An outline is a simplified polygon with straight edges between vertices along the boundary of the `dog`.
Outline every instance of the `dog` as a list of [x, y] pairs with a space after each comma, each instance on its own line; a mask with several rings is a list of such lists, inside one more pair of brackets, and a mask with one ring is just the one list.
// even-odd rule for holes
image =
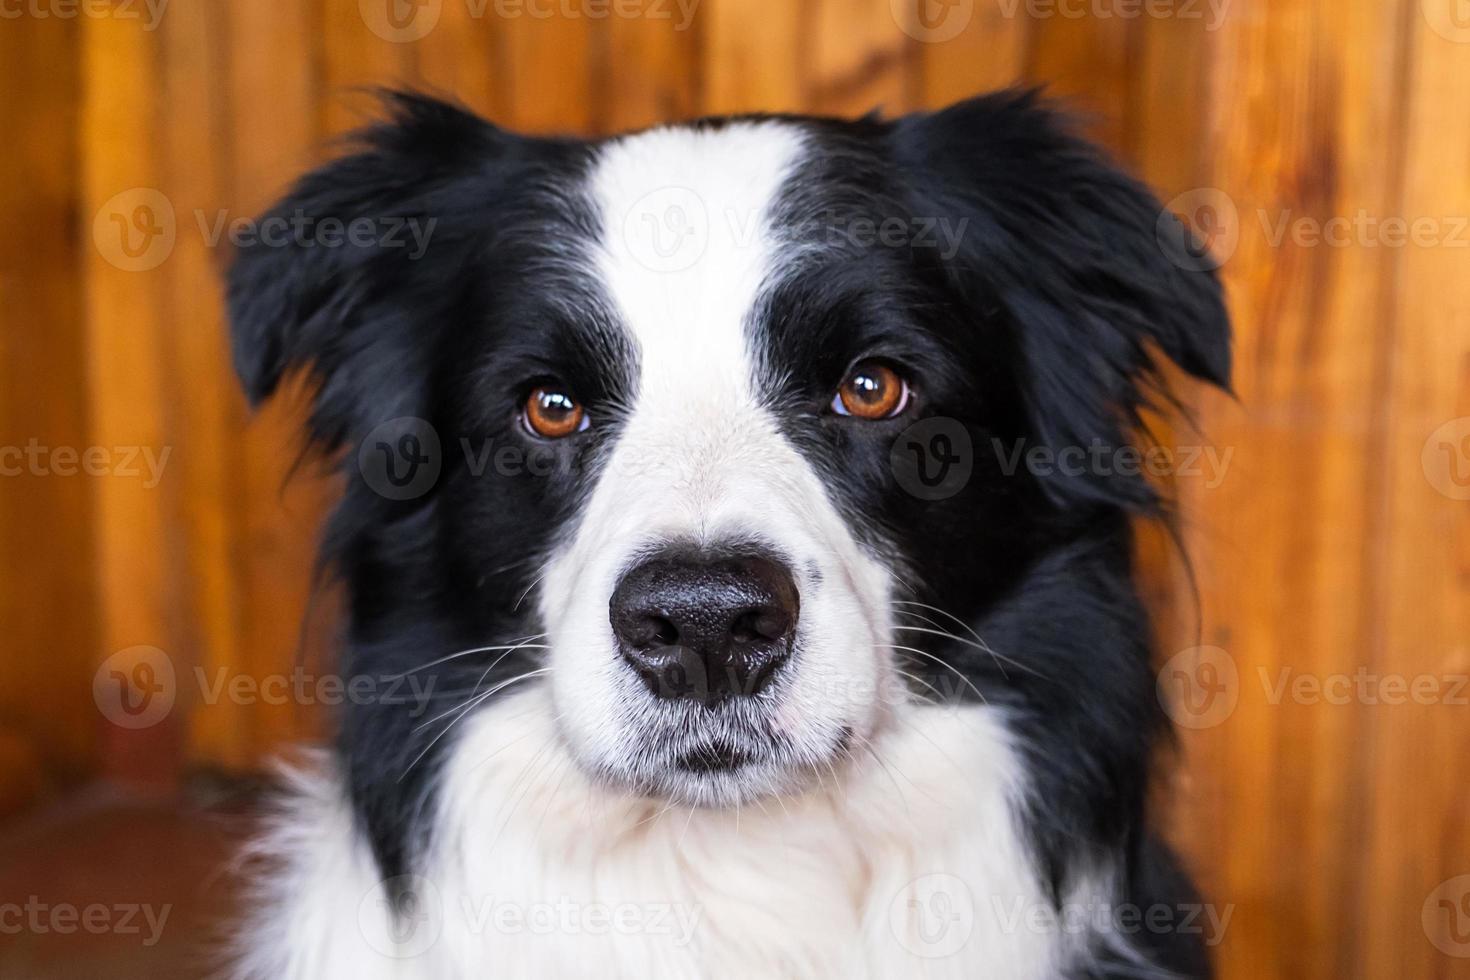
[[1093, 146], [1037, 91], [1010, 90], [899, 118], [762, 115], [708, 119], [595, 140], [514, 135], [435, 97], [400, 91], [343, 156], [302, 178], [261, 223], [295, 232], [242, 243], [227, 276], [233, 359], [252, 404], [299, 376], [309, 394], [308, 441], [343, 473], [321, 554], [346, 594], [342, 673], [354, 684], [333, 750], [289, 773], [289, 791], [253, 853], [267, 862], [235, 971], [247, 977], [1206, 977], [1206, 946], [1187, 928], [1122, 928], [1112, 909], [1182, 908], [1196, 901], [1188, 876], [1151, 828], [1149, 779], [1170, 732], [1151, 666], [1151, 627], [1132, 580], [1132, 522], [1170, 515], [1169, 495], [1126, 466], [1060, 464], [1115, 456], [1142, 438], [1141, 412], [1169, 402], [1164, 366], [1228, 391], [1231, 335], [1220, 287], [1193, 234]]

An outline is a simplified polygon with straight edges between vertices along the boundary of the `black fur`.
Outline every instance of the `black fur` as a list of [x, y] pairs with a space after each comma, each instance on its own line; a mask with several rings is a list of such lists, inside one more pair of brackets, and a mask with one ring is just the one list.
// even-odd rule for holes
[[[1159, 203], [1110, 164], [1031, 93], [1004, 93], [893, 121], [792, 119], [811, 131], [811, 157], [783, 194], [780, 222], [792, 238], [821, 235], [822, 247], [772, 289], [751, 326], [762, 333], [771, 403], [791, 441], [833, 479], [841, 508], [872, 549], [890, 558], [915, 599], [954, 612], [1000, 656], [926, 637], [909, 640], [963, 675], [918, 658], [906, 668], [956, 698], [980, 696], [1011, 709], [1036, 789], [1025, 821], [1056, 896], [1092, 856], [1122, 856], [1127, 902], [1188, 902], [1188, 883], [1150, 832], [1146, 803], [1152, 755], [1167, 731], [1150, 664], [1150, 626], [1132, 584], [1130, 520], [1165, 513], [1158, 491], [1143, 479], [1114, 473], [1038, 474], [1004, 465], [1004, 451], [1014, 446], [1118, 448], [1135, 440], [1140, 410], [1163, 395], [1155, 351], [1201, 380], [1229, 387], [1230, 333], [1216, 278], [1191, 269], [1188, 233], [1158, 235]], [[306, 370], [316, 382], [310, 433], [323, 452], [342, 455], [348, 485], [328, 531], [323, 558], [345, 579], [351, 601], [345, 672], [380, 678], [419, 668], [445, 697], [421, 716], [392, 703], [355, 704], [344, 714], [341, 741], [356, 805], [386, 877], [410, 871], [447, 739], [430, 744], [450, 719], [424, 725], [482, 678], [517, 674], [538, 658], [494, 651], [425, 668], [423, 652], [507, 643], [540, 631], [527, 612], [541, 561], [618, 431], [614, 423], [574, 449], [551, 449], [552, 478], [470, 472], [458, 440], [541, 453], [509, 421], [528, 382], [551, 374], [573, 383], [591, 409], [615, 421], [635, 394], [637, 365], [595, 283], [577, 272], [580, 246], [601, 234], [576, 193], [597, 144], [517, 137], [431, 99], [393, 95], [391, 120], [364, 133], [357, 152], [306, 177], [275, 210], [321, 217], [403, 215], [438, 221], [426, 254], [415, 261], [385, 248], [246, 248], [231, 271], [229, 295], [237, 367], [252, 401], [271, 395], [287, 371]], [[922, 501], [895, 484], [888, 459], [893, 440], [913, 418], [852, 429], [820, 411], [852, 363], [872, 355], [903, 364], [923, 381], [920, 414], [959, 420], [974, 446], [974, 477], [949, 499]], [[444, 472], [426, 495], [397, 503], [372, 492], [352, 462], [363, 439], [384, 421], [406, 415], [430, 420], [442, 439]], [[857, 221], [896, 216], [949, 223], [955, 248], [922, 239], [879, 245], [848, 234]], [[1156, 962], [1193, 977], [1209, 971], [1195, 942], [1175, 934], [1150, 951]]]

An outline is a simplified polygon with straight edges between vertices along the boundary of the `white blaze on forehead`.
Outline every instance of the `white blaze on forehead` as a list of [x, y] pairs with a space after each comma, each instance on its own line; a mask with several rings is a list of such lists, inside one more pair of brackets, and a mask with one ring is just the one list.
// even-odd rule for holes
[[793, 125], [775, 122], [743, 122], [709, 129], [663, 128], [617, 140], [606, 147], [590, 179], [592, 198], [603, 214], [603, 243], [598, 259], [599, 272], [637, 346], [640, 356], [639, 403], [651, 407], [674, 395], [749, 399], [750, 353], [744, 323], [776, 258], [767, 220], [784, 182], [801, 157], [801, 132]]

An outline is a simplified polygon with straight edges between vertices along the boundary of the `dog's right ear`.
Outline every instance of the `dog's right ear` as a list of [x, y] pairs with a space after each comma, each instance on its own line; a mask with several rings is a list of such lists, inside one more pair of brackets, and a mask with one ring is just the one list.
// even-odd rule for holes
[[[954, 254], [943, 261], [944, 271], [964, 309], [1009, 324], [1019, 354], [1018, 369], [1034, 437], [1055, 453], [1109, 451], [1131, 445], [1144, 408], [1170, 404], [1158, 363], [1166, 358], [1196, 378], [1228, 390], [1231, 372], [1231, 327], [1220, 284], [1192, 233], [1166, 212], [1152, 194], [1076, 133], [1065, 117], [1031, 91], [1008, 91], [972, 99], [933, 113], [903, 117], [893, 125], [890, 145], [907, 179], [913, 213], [940, 220], [961, 231]], [[1057, 503], [1104, 502], [1147, 512], [1158, 508], [1157, 494], [1145, 479], [1115, 467], [1084, 467], [1075, 475], [1054, 471], [1042, 484]]]
[[[430, 289], [427, 258], [444, 239], [452, 241], [451, 218], [475, 204], [465, 188], [466, 177], [481, 176], [493, 187], [497, 169], [509, 170], [520, 140], [461, 109], [419, 94], [384, 93], [389, 118], [353, 136], [353, 152], [302, 177], [285, 197], [256, 223], [253, 236], [241, 239], [227, 279], [234, 365], [252, 405], [270, 396], [290, 371], [309, 370], [320, 389], [336, 386], [336, 399], [373, 398], [362, 380], [344, 379], [361, 353], [372, 347], [381, 356], [409, 343], [400, 320], [389, 307]], [[327, 406], [319, 393], [313, 417], [313, 437], [331, 447], [348, 435], [350, 406]]]

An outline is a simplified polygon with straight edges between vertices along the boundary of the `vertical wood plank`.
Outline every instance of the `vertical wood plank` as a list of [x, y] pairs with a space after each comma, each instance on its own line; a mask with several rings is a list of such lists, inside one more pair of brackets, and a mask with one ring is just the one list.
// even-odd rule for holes
[[[410, 68], [415, 42], [407, 39], [418, 32], [396, 32], [391, 28], [400, 21], [387, 20], [393, 0], [381, 0], [381, 10], [357, 0], [319, 0], [321, 27], [317, 40], [321, 53], [322, 134], [329, 136], [338, 135], [362, 126], [371, 119], [377, 106], [364, 90], [380, 87], [401, 87], [411, 78]], [[425, 16], [423, 8], [413, 7], [414, 16]], [[453, 8], [460, 5], [452, 1], [448, 6]], [[381, 22], [376, 19], [380, 12], [384, 18]]]
[[[241, 669], [244, 626], [237, 549], [236, 509], [230, 500], [236, 490], [238, 434], [246, 420], [228, 355], [228, 335], [219, 301], [220, 282], [229, 246], [228, 221], [242, 216], [231, 213], [225, 183], [231, 138], [224, 77], [227, 60], [224, 13], [219, 6], [197, 4], [175, 7], [161, 25], [162, 83], [158, 94], [166, 119], [159, 174], [177, 213], [181, 230], [168, 264], [164, 309], [174, 434], [182, 500], [174, 519], [187, 542], [182, 558], [180, 596], [188, 615], [179, 628], [192, 664], [211, 680]], [[235, 769], [257, 764], [262, 748], [252, 744], [244, 707], [226, 699], [210, 704], [196, 698], [190, 707], [188, 756], [194, 761]], [[199, 694], [199, 684], [189, 683], [190, 693]]]
[[[1063, 16], [1055, 11], [1047, 16], [1033, 16], [1029, 30], [1030, 50], [1026, 70], [1028, 81], [1046, 86], [1049, 95], [1065, 99], [1082, 112], [1089, 133], [1126, 159], [1130, 147], [1129, 110], [1133, 73], [1130, 66], [1133, 44], [1140, 31], [1139, 20], [1110, 16]], [[1020, 3], [1019, 11], [1028, 11], [1028, 4]]]
[[606, 23], [607, 58], [603, 66], [601, 86], [607, 93], [603, 128], [610, 133], [692, 118], [700, 113], [703, 81], [699, 42], [702, 22], [697, 5], [686, 13], [673, 4], [657, 8], [668, 17], [611, 17]]
[[[943, 20], [917, 20], [920, 5], [917, 0], [912, 7], [910, 29], [916, 37], [919, 49], [919, 102], [926, 107], [937, 108], [979, 94], [1015, 84], [1023, 77], [1028, 49], [1030, 20], [1016, 11], [1008, 14], [1002, 5], [982, 3], [972, 6], [963, 23], [948, 24]], [[965, 8], [961, 5], [940, 8], [951, 17], [963, 16]]]
[[93, 571], [93, 496], [97, 478], [35, 470], [25, 455], [33, 438], [36, 446], [84, 448], [90, 441], [86, 391], [86, 344], [79, 233], [85, 206], [79, 199], [80, 26], [76, 21], [31, 18], [5, 24], [0, 33], [0, 64], [6, 67], [7, 97], [0, 101], [0, 126], [10, 145], [0, 159], [0, 219], [8, 232], [0, 237], [0, 474], [0, 620], [6, 633], [0, 647], [6, 673], [0, 689], [0, 729], [10, 729], [7, 745], [17, 779], [23, 756], [26, 768], [43, 768], [65, 782], [79, 777], [95, 766], [97, 714], [89, 688], [100, 650]]
[[416, 78], [429, 90], [457, 100], [493, 121], [504, 122], [509, 118], [512, 95], [509, 68], [504, 51], [506, 40], [496, 20], [469, 2], [444, 4], [434, 28], [414, 45]]
[[802, 60], [806, 70], [806, 105], [809, 111], [842, 116], [856, 116], [881, 108], [889, 115], [905, 110], [912, 99], [909, 68], [916, 51], [914, 38], [905, 33], [886, 0], [823, 0], [801, 8], [809, 19], [802, 32], [805, 50]]
[[1382, 387], [1376, 368], [1392, 340], [1392, 322], [1381, 314], [1390, 283], [1384, 250], [1356, 240], [1339, 247], [1276, 233], [1283, 221], [1317, 227], [1354, 212], [1394, 213], [1397, 183], [1399, 29], [1397, 11], [1372, 3], [1338, 4], [1273, 3], [1270, 18], [1238, 8], [1222, 28], [1210, 91], [1216, 99], [1205, 144], [1217, 164], [1208, 202], [1231, 207], [1239, 242], [1222, 267], [1236, 323], [1236, 402], [1205, 396], [1203, 419], [1212, 442], [1235, 451], [1230, 476], [1214, 491], [1192, 483], [1186, 505], [1205, 609], [1204, 642], [1225, 649], [1237, 671], [1235, 711], [1218, 724], [1184, 736], [1192, 773], [1180, 823], [1213, 902], [1236, 906], [1228, 938], [1219, 950], [1224, 975], [1318, 977], [1352, 975], [1356, 967], [1350, 896], [1367, 884], [1353, 856], [1364, 850], [1360, 810], [1366, 708], [1355, 699], [1342, 703], [1297, 696], [1287, 684], [1324, 679], [1372, 663], [1366, 639], [1374, 628], [1381, 570], [1375, 556], [1382, 531], [1375, 519]]
[[805, 107], [800, 69], [801, 14], [798, 4], [759, 5], [737, 0], [704, 0], [700, 7], [703, 24], [702, 37], [705, 67], [704, 112], [715, 114], [763, 111], [802, 111]]
[[1387, 416], [1376, 522], [1385, 530], [1372, 558], [1380, 564], [1384, 610], [1372, 633], [1372, 662], [1378, 671], [1439, 682], [1431, 696], [1373, 710], [1370, 734], [1373, 783], [1362, 790], [1370, 818], [1362, 825], [1363, 837], [1373, 842], [1353, 924], [1363, 931], [1357, 967], [1363, 976], [1464, 977], [1466, 966], [1470, 876], [1470, 783], [1456, 774], [1454, 762], [1470, 753], [1470, 708], [1452, 694], [1454, 678], [1470, 674], [1470, 276], [1470, 139], [1470, 32], [1448, 4], [1409, 4], [1404, 12], [1407, 91], [1401, 217], [1422, 229], [1419, 242], [1387, 250], [1396, 288], [1382, 308], [1395, 324], [1394, 345], [1385, 358]]
[[539, 6], [534, 16], [529, 7], [510, 6], [496, 24], [496, 31], [503, 31], [507, 42], [504, 49], [511, 86], [508, 123], [528, 132], [589, 134], [598, 128], [602, 100], [592, 81], [597, 77], [597, 62], [592, 23], [586, 16], [569, 17]]
[[[152, 93], [157, 83], [158, 37], [133, 21], [98, 16], [82, 21], [84, 88], [80, 136], [85, 162], [82, 174], [86, 296], [89, 393], [92, 399], [91, 442], [99, 446], [172, 453], [165, 329], [161, 314], [166, 268], [179, 230], [176, 209], [159, 186], [158, 122]], [[110, 476], [95, 483], [96, 556], [102, 647], [97, 662], [117, 651], [119, 676], [137, 680], [137, 688], [127, 696], [146, 706], [181, 690], [153, 665], [121, 653], [141, 645], [159, 648], [175, 663], [176, 677], [189, 666], [180, 628], [177, 558], [180, 542], [169, 504], [180, 490], [167, 468], [158, 483]], [[103, 772], [125, 781], [170, 783], [178, 774], [180, 711], [173, 711], [158, 724], [133, 729], [104, 716], [98, 719], [103, 735]]]
[[1213, 128], [1214, 99], [1210, 87], [1210, 70], [1223, 21], [1213, 28], [1215, 20], [1155, 17], [1142, 19], [1136, 31], [1130, 69], [1134, 76], [1127, 87], [1132, 97], [1127, 128], [1132, 137], [1128, 155], [1163, 200], [1208, 183], [1212, 172], [1217, 134]]

